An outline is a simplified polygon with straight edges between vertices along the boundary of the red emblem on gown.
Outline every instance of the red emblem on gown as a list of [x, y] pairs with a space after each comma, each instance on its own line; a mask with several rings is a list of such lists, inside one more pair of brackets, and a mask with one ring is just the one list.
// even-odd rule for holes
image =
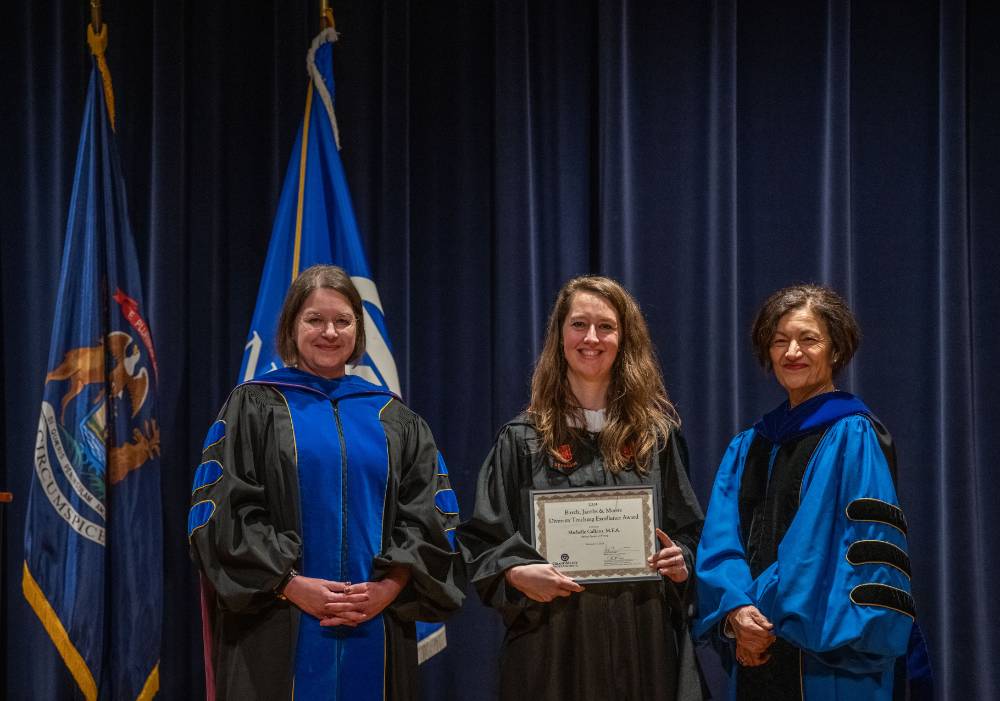
[[556, 466], [565, 469], [574, 467], [578, 464], [574, 461], [571, 448], [569, 444], [562, 444], [557, 449], [560, 459]]

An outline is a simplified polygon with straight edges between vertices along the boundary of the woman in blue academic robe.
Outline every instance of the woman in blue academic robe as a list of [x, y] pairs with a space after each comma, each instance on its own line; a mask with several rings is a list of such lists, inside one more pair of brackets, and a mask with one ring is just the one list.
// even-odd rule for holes
[[346, 364], [364, 354], [363, 302], [348, 275], [336, 266], [315, 266], [303, 272], [289, 288], [278, 325], [278, 351], [288, 365], [235, 388], [209, 432], [194, 482], [189, 519], [190, 550], [208, 585], [206, 591], [208, 699], [306, 699], [397, 700], [418, 698], [415, 620], [441, 620], [459, 607], [464, 597], [460, 563], [446, 532], [457, 524], [457, 507], [432, 436], [425, 422], [386, 389], [346, 373]]
[[698, 634], [714, 636], [730, 670], [732, 699], [832, 699], [893, 699], [894, 663], [906, 651], [914, 616], [905, 520], [894, 486], [895, 454], [889, 433], [859, 398], [835, 388], [834, 376], [850, 362], [860, 339], [858, 324], [842, 299], [834, 291], [815, 285], [798, 285], [775, 292], [758, 312], [752, 332], [755, 355], [788, 393], [788, 400], [732, 440], [718, 469], [696, 563], [699, 606]]

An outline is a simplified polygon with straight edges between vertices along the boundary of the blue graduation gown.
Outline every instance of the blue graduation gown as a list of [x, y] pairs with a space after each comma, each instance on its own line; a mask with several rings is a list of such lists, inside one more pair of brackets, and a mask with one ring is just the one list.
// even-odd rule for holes
[[[696, 635], [713, 634], [731, 671], [731, 698], [780, 698], [876, 700], [892, 698], [894, 661], [906, 651], [914, 614], [904, 518], [898, 504], [890, 463], [893, 458], [891, 439], [859, 399], [840, 391], [819, 396], [790, 411], [786, 403], [731, 441], [718, 471], [697, 556], [699, 614]], [[757, 607], [773, 624], [777, 640], [771, 662], [751, 670], [732, 664], [733, 642], [721, 634], [722, 622], [730, 610], [749, 604]], [[753, 480], [764, 488], [754, 496]], [[766, 669], [784, 665], [786, 670]]]

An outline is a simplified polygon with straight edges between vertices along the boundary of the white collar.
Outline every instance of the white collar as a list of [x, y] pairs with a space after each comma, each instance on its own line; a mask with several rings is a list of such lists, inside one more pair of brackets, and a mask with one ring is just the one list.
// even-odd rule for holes
[[585, 428], [588, 432], [596, 434], [603, 430], [607, 422], [606, 409], [603, 408], [598, 410], [581, 409], [584, 420], [584, 425], [580, 426], [579, 420], [572, 414], [567, 416], [567, 423], [572, 426]]

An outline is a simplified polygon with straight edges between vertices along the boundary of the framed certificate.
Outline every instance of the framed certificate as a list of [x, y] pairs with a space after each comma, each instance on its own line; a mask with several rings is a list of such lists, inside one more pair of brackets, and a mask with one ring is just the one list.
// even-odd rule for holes
[[540, 554], [560, 572], [581, 583], [660, 579], [660, 575], [648, 567], [646, 559], [658, 550], [656, 535], [656, 503], [653, 485], [621, 487], [575, 488], [548, 490], [532, 490], [530, 494], [533, 544]]

